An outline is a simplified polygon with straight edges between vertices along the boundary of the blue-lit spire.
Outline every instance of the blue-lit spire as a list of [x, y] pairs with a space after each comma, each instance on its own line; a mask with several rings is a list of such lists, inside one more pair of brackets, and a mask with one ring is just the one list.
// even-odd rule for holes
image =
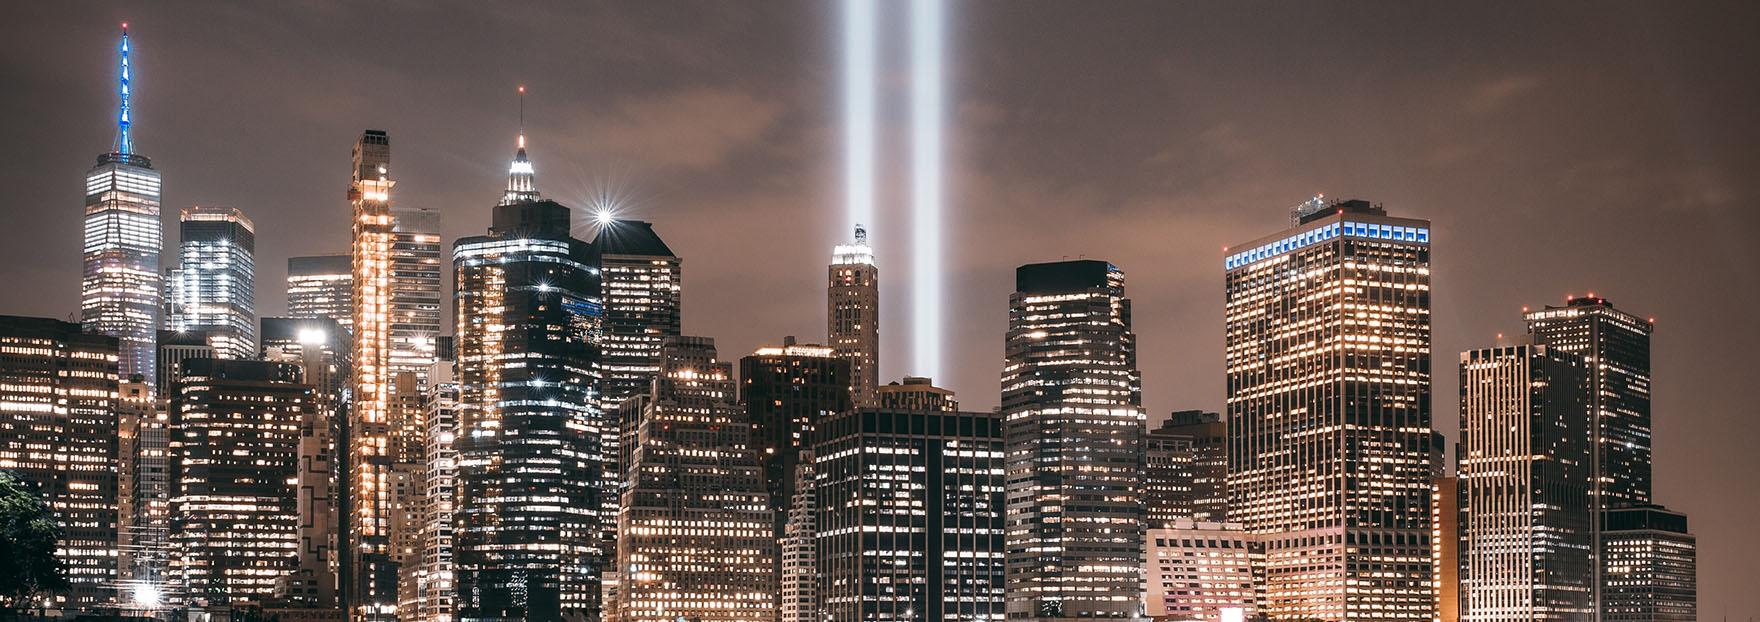
[[131, 117], [131, 106], [130, 102], [131, 92], [131, 71], [129, 59], [130, 48], [127, 30], [127, 24], [125, 21], [122, 25], [122, 35], [120, 47], [120, 101], [118, 123], [119, 131], [117, 153], [128, 156], [132, 151], [132, 142], [130, 133]]
[[535, 172], [525, 150], [525, 136], [523, 130], [523, 96], [526, 89], [522, 86], [518, 87], [520, 107], [520, 122], [516, 145], [516, 155], [510, 166], [507, 186], [501, 205], [510, 205], [522, 202], [540, 200], [540, 195], [535, 187]]

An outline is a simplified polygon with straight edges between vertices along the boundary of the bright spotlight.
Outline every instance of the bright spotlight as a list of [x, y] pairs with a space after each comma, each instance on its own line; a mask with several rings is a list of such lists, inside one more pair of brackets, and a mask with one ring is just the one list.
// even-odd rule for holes
[[875, 119], [876, 115], [876, 0], [846, 0], [843, 18], [844, 50], [843, 100], [845, 133], [845, 168], [847, 223], [841, 230], [848, 231], [863, 224], [873, 225], [875, 221], [873, 212], [876, 157]]
[[327, 334], [325, 330], [314, 328], [305, 328], [298, 331], [298, 342], [304, 345], [315, 345], [324, 343], [327, 339]]
[[604, 207], [600, 207], [594, 211], [593, 217], [596, 224], [602, 227], [607, 226], [613, 223], [615, 219], [615, 214], [610, 208]]
[[150, 609], [156, 608], [161, 605], [163, 598], [162, 592], [157, 586], [147, 583], [142, 583], [135, 586], [133, 590], [132, 597], [135, 604], [140, 607]]
[[938, 318], [941, 310], [941, 251], [943, 80], [943, 2], [939, 0], [912, 0], [910, 56], [912, 65], [912, 204], [914, 260], [913, 331], [914, 375], [939, 378], [939, 354], [942, 341]]

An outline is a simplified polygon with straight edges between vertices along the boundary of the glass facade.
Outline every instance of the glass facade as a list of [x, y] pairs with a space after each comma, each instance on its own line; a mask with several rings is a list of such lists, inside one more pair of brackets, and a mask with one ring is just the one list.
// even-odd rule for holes
[[327, 255], [323, 256], [290, 257], [288, 261], [287, 292], [287, 317], [300, 318], [328, 318], [336, 321], [345, 329], [351, 329], [353, 318], [353, 282], [352, 259], [349, 255]]
[[119, 378], [141, 375], [158, 391], [156, 373], [156, 331], [161, 328], [163, 285], [159, 265], [163, 242], [160, 215], [160, 176], [147, 157], [123, 152], [98, 156], [97, 165], [86, 174], [83, 258], [84, 268], [81, 290], [81, 323], [86, 331], [117, 337], [121, 345]]
[[202, 335], [219, 358], [252, 359], [258, 354], [256, 312], [254, 302], [254, 225], [240, 210], [227, 207], [194, 207], [182, 210], [180, 224], [179, 266], [167, 270], [165, 303], [166, 307], [166, 328], [171, 331]]
[[1139, 614], [1142, 606], [1142, 435], [1145, 424], [1129, 299], [1124, 296], [1124, 273], [1105, 261], [1083, 260], [1021, 266], [1016, 272], [1017, 291], [1011, 294], [1000, 407], [1006, 421], [1007, 471], [1006, 549], [1008, 576], [1007, 617], [1012, 620], [1129, 619]]
[[1605, 622], [1686, 622], [1697, 620], [1696, 597], [1696, 537], [1689, 532], [1686, 515], [1658, 506], [1646, 505], [1612, 509], [1602, 514], [1600, 552], [1603, 557], [1601, 620]]
[[1431, 413], [1431, 323], [1429, 222], [1392, 217], [1364, 200], [1336, 202], [1299, 217], [1294, 228], [1240, 246], [1225, 262], [1225, 353], [1229, 449], [1228, 518], [1263, 536], [1267, 549], [1267, 599], [1262, 611], [1272, 616], [1328, 620], [1385, 619], [1424, 620], [1435, 614], [1430, 559]]

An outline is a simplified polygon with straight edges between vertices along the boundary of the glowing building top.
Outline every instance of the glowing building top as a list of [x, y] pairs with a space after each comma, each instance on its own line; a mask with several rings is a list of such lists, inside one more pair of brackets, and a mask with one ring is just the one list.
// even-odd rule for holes
[[834, 246], [833, 265], [852, 265], [856, 264], [869, 265], [875, 264], [873, 251], [868, 242], [866, 229], [862, 224], [856, 224], [854, 232], [854, 238], [851, 244]]
[[132, 142], [130, 133], [131, 115], [131, 91], [130, 87], [131, 73], [129, 58], [130, 48], [127, 31], [127, 25], [125, 21], [122, 25], [122, 34], [120, 46], [120, 72], [119, 76], [120, 86], [120, 99], [118, 123], [119, 131], [117, 153], [125, 155], [130, 154], [132, 150]]
[[516, 142], [516, 154], [510, 165], [506, 190], [500, 204], [506, 205], [539, 200], [540, 196], [535, 187], [535, 171], [528, 157], [525, 146], [525, 136], [523, 132], [523, 97], [525, 89], [522, 85], [518, 90], [520, 97], [520, 127]]

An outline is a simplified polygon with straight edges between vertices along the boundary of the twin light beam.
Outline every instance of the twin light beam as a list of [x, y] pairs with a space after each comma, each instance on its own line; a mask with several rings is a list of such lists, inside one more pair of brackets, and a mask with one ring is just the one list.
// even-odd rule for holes
[[[911, 120], [911, 199], [913, 272], [912, 303], [912, 375], [939, 377], [941, 334], [941, 214], [942, 210], [943, 32], [944, 11], [943, 0], [912, 0], [910, 4]], [[850, 229], [873, 225], [876, 164], [876, 0], [846, 0], [844, 16], [844, 83], [846, 198]]]

